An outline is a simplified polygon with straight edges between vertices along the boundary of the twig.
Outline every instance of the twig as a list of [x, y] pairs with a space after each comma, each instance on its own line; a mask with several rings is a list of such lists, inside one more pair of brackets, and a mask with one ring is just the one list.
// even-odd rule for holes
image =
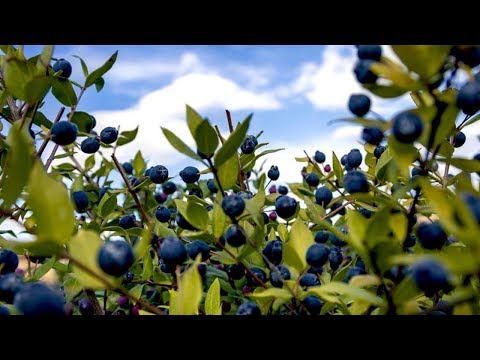
[[210, 168], [217, 182], [222, 195], [223, 196], [225, 196], [225, 192], [223, 189], [222, 185], [218, 176], [218, 171], [212, 162], [211, 158], [208, 158], [207, 161]]
[[96, 315], [104, 315], [105, 313], [102, 309], [94, 291], [89, 289], [86, 289], [84, 290], [88, 298], [92, 304], [95, 316]]
[[28, 105], [26, 105], [26, 107], [22, 115], [20, 129], [22, 129], [25, 123], [27, 116], [30, 106]]
[[[40, 159], [47, 145], [50, 140], [50, 137], [47, 135], [40, 147], [36, 155], [36, 157]], [[62, 116], [65, 109], [65, 107], [61, 107], [53, 123], [54, 124], [58, 122]]]

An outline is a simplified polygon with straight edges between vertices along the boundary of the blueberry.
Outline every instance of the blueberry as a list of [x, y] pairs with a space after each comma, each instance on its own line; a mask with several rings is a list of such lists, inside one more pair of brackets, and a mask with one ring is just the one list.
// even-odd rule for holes
[[168, 195], [163, 192], [157, 192], [159, 193], [155, 193], [154, 196], [155, 199], [158, 204], [162, 204], [166, 202], [168, 198]]
[[266, 213], [262, 212], [262, 214], [261, 212], [264, 224], [267, 224], [269, 221], [269, 217]]
[[315, 275], [320, 276], [323, 272], [323, 268], [321, 265], [320, 267], [310, 266], [307, 272]]
[[277, 198], [275, 204], [275, 210], [278, 216], [279, 216], [284, 219], [287, 219], [291, 217], [295, 214], [297, 207], [297, 201], [294, 199], [286, 195], [282, 195], [278, 197]]
[[471, 193], [462, 193], [461, 196], [462, 199], [465, 204], [470, 211], [473, 217], [477, 222], [480, 226], [480, 197], [475, 195]]
[[236, 195], [231, 195], [224, 197], [224, 198], [221, 205], [223, 210], [229, 217], [234, 218], [242, 214], [245, 208], [245, 202], [240, 196]]
[[288, 280], [291, 278], [291, 274], [288, 268], [282, 265], [278, 265], [275, 269], [277, 269], [270, 272], [270, 281], [273, 287], [281, 288], [283, 287], [283, 283], [282, 279], [283, 277], [283, 280]]
[[0, 316], [6, 316], [10, 315], [10, 312], [8, 308], [4, 306], [0, 305]]
[[21, 290], [17, 292], [14, 298], [14, 306], [22, 313], [27, 316], [36, 316], [40, 315], [45, 316], [52, 316], [65, 315], [64, 303], [64, 299], [62, 295], [51, 289], [45, 284], [37, 282], [38, 283], [30, 283], [24, 286]]
[[313, 173], [308, 173], [305, 178], [305, 180], [309, 186], [316, 187], [319, 185], [320, 180], [319, 176], [315, 173], [311, 172]]
[[363, 94], [352, 94], [349, 99], [348, 106], [349, 110], [355, 115], [358, 117], [362, 117], [368, 113], [370, 109], [371, 103], [371, 101], [369, 97]]
[[19, 263], [19, 261], [18, 257], [16, 253], [10, 250], [6, 249], [1, 249], [0, 252], [0, 274], [5, 274], [14, 272], [17, 268]]
[[340, 160], [341, 164], [341, 165], [346, 166], [347, 164], [347, 154], [346, 154], [342, 156]]
[[237, 195], [241, 198], [245, 200], [250, 199], [254, 198], [252, 197], [254, 196], [250, 193], [245, 191], [240, 191], [235, 195]]
[[199, 199], [203, 199], [203, 194], [202, 190], [198, 187], [190, 189], [188, 194], [192, 196], [195, 196], [199, 198]]
[[362, 154], [361, 153], [358, 149], [353, 149], [348, 153], [347, 158], [347, 165], [352, 168], [356, 168], [360, 166], [362, 162], [363, 158]]
[[345, 280], [344, 278], [344, 282], [348, 283], [354, 276], [362, 275], [366, 274], [366, 273], [365, 269], [362, 268], [357, 266], [353, 266], [349, 268]]
[[376, 74], [371, 71], [371, 66], [373, 65], [374, 61], [370, 60], [360, 60], [355, 63], [354, 70], [353, 70], [356, 78], [359, 83], [364, 84], [373, 84], [377, 81], [378, 77]]
[[255, 146], [259, 145], [258, 144], [258, 141], [256, 137], [253, 135], [247, 135], [246, 139], [248, 139], [254, 142]]
[[272, 240], [268, 242], [267, 243], [262, 252], [265, 257], [272, 263], [275, 265], [277, 265], [281, 263], [283, 255], [283, 242], [280, 240]]
[[280, 174], [280, 173], [277, 166], [273, 166], [273, 164], [267, 174], [268, 178], [271, 180], [275, 181], [279, 178]]
[[278, 193], [282, 195], [287, 195], [288, 193], [288, 188], [286, 186], [280, 185], [278, 188]]
[[85, 315], [89, 316], [94, 315], [94, 310], [93, 306], [91, 302], [88, 298], [83, 298], [79, 300], [78, 305], [81, 315]]
[[78, 130], [77, 125], [68, 121], [60, 121], [52, 125], [50, 132], [51, 136], [52, 134], [52, 139], [56, 144], [61, 145], [68, 145], [73, 143], [76, 139], [78, 134]]
[[216, 193], [218, 192], [218, 188], [216, 187], [214, 179], [208, 179], [206, 182], [207, 187], [210, 192], [215, 194]]
[[453, 315], [453, 312], [454, 308], [451, 304], [444, 300], [440, 300], [437, 304], [437, 306], [441, 307], [443, 312], [448, 315]]
[[336, 270], [337, 270], [343, 261], [343, 256], [341, 252], [342, 251], [333, 251], [334, 248], [336, 248], [336, 247], [332, 247], [329, 256], [329, 260], [330, 268], [335, 271]]
[[133, 264], [134, 260], [134, 254], [131, 246], [128, 242], [121, 240], [123, 241], [106, 241], [102, 246], [98, 254], [98, 260], [100, 268], [106, 273], [113, 276], [120, 276], [126, 273]]
[[[332, 244], [332, 245], [339, 246], [345, 246], [347, 243], [338, 237], [333, 233], [330, 233], [329, 238], [329, 239]], [[344, 232], [343, 230], [342, 232]]]
[[329, 212], [333, 212], [340, 208], [341, 208], [340, 210], [335, 213], [342, 216], [346, 214], [346, 209], [344, 206], [342, 209], [343, 201], [341, 200], [332, 204], [330, 208], [332, 210]]
[[72, 67], [69, 61], [66, 60], [62, 58], [58, 60], [54, 63], [52, 67], [54, 72], [63, 71], [60, 75], [60, 77], [68, 79], [71, 75], [72, 73]]
[[383, 131], [379, 128], [375, 127], [367, 127], [363, 129], [362, 134], [362, 138], [366, 143], [374, 145], [379, 145], [383, 139], [384, 137]]
[[131, 271], [127, 271], [124, 276], [124, 281], [128, 283], [129, 282], [131, 282], [134, 278], [134, 273]]
[[198, 254], [201, 254], [201, 261], [206, 261], [209, 259], [210, 255], [210, 248], [208, 244], [203, 241], [199, 240], [198, 240], [191, 242], [187, 247], [187, 252], [190, 259], [195, 260]]
[[[476, 153], [478, 154], [474, 155], [473, 160], [475, 160], [480, 161], [480, 153]], [[480, 171], [476, 173], [478, 174], [479, 175], [480, 175]]]
[[359, 212], [366, 218], [368, 219], [371, 218], [372, 214], [373, 214], [372, 211], [369, 210], [364, 208], [360, 208]]
[[254, 151], [255, 147], [255, 143], [250, 138], [246, 138], [242, 143], [241, 145], [241, 149], [242, 153], [247, 154], [252, 154]]
[[382, 53], [382, 49], [380, 45], [358, 45], [357, 51], [357, 55], [359, 59], [366, 60], [372, 60], [377, 62], [380, 61]]
[[132, 214], [128, 215], [126, 215], [120, 218], [119, 223], [118, 225], [122, 228], [124, 229], [128, 229], [132, 228], [136, 226], [136, 219], [134, 215]]
[[132, 187], [136, 187], [140, 185], [143, 181], [142, 179], [141, 179], [133, 176], [132, 175], [129, 179], [130, 182]]
[[180, 212], [177, 212], [175, 219], [176, 225], [183, 229], [190, 230], [199, 230], [190, 224]]
[[176, 270], [175, 265], [169, 264], [171, 263], [166, 263], [161, 257], [159, 260], [159, 267], [161, 271], [161, 272], [166, 273], [173, 274], [175, 271]]
[[343, 184], [346, 191], [351, 194], [356, 193], [365, 193], [369, 191], [369, 184], [366, 177], [363, 173], [359, 171], [354, 170], [349, 172], [344, 176], [343, 180]]
[[315, 234], [315, 238], [314, 239], [316, 243], [324, 243], [328, 241], [329, 236], [329, 232], [325, 230], [320, 230]]
[[253, 302], [245, 302], [239, 306], [237, 310], [236, 315], [254, 316], [258, 316], [262, 314], [259, 307]]
[[328, 260], [328, 257], [330, 252], [329, 248], [325, 245], [324, 244], [314, 243], [308, 249], [306, 253], [306, 260], [308, 264], [314, 267], [320, 267], [324, 265]]
[[100, 147], [100, 141], [98, 138], [94, 137], [88, 137], [82, 141], [81, 146], [81, 151], [88, 154], [92, 154], [98, 151]]
[[436, 222], [430, 223], [424, 222], [419, 225], [416, 232], [417, 237], [421, 245], [425, 248], [430, 250], [437, 249], [441, 249], [447, 241], [447, 235], [443, 229], [438, 221], [434, 221]]
[[455, 148], [459, 148], [459, 147], [463, 146], [466, 141], [466, 135], [462, 132], [460, 131], [454, 136], [453, 141], [453, 145]]
[[374, 150], [374, 154], [375, 158], [380, 159], [381, 155], [385, 152], [386, 148], [385, 146], [378, 145]]
[[307, 273], [303, 275], [300, 280], [300, 285], [303, 287], [319, 286], [320, 284], [320, 282], [318, 276], [315, 275], [310, 273]]
[[181, 170], [179, 174], [183, 181], [188, 184], [197, 182], [199, 180], [200, 176], [199, 171], [196, 167], [188, 166]]
[[239, 247], [245, 244], [246, 242], [247, 236], [245, 230], [240, 225], [236, 224], [231, 224], [226, 231], [225, 235], [225, 239], [228, 244], [233, 247]]
[[411, 175], [412, 179], [413, 177], [422, 175], [422, 170], [419, 168], [413, 167], [411, 171]]
[[155, 216], [158, 221], [161, 222], [168, 222], [171, 218], [171, 214], [169, 209], [164, 206], [159, 206], [156, 210], [155, 212]]
[[[266, 273], [260, 268], [254, 266], [250, 268], [250, 270], [258, 279], [264, 283], [267, 281]], [[255, 287], [260, 285], [256, 279], [254, 278], [250, 272], [246, 272], [247, 285], [251, 287]]]
[[306, 308], [310, 314], [314, 315], [318, 315], [321, 311], [322, 305], [323, 307], [323, 302], [317, 296], [313, 295], [309, 295], [302, 300], [302, 303]]
[[13, 302], [14, 296], [24, 285], [22, 278], [18, 275], [14, 273], [8, 273], [8, 274], [0, 276], [0, 301], [5, 301], [3, 302], [9, 303]]
[[89, 199], [87, 193], [84, 191], [76, 191], [74, 192], [73, 192], [72, 196], [76, 211], [80, 213], [84, 212], [87, 208], [89, 204]]
[[467, 115], [473, 115], [480, 110], [480, 83], [476, 82], [468, 82], [461, 88], [457, 95], [456, 101], [459, 108]]
[[403, 143], [411, 143], [418, 139], [422, 133], [424, 127], [422, 120], [418, 114], [409, 111], [405, 111], [398, 114], [393, 118], [392, 129], [393, 135], [398, 142]]
[[245, 274], [245, 270], [243, 266], [239, 264], [232, 264], [234, 265], [229, 265], [226, 267], [226, 271], [229, 277], [233, 280], [240, 280]]
[[463, 48], [456, 47], [452, 49], [452, 54], [454, 55], [461, 61], [465, 64], [472, 68], [473, 68], [480, 64], [480, 47], [476, 46], [470, 46], [466, 47], [461, 47]]
[[150, 169], [149, 177], [152, 182], [156, 184], [160, 184], [165, 182], [168, 178], [168, 169], [162, 165], [158, 165], [153, 167]]
[[172, 181], [168, 181], [162, 185], [162, 189], [163, 191], [166, 195], [170, 195], [174, 193], [177, 189], [176, 185]]
[[133, 171], [133, 167], [131, 163], [127, 162], [124, 162], [122, 165], [123, 168], [126, 174], [131, 175], [132, 175]]
[[315, 197], [316, 203], [326, 208], [333, 198], [333, 194], [331, 190], [325, 186], [318, 188], [315, 192]]
[[314, 155], [314, 160], [318, 163], [324, 163], [326, 161], [326, 157], [324, 153], [319, 151], [316, 151]]
[[160, 247], [159, 255], [167, 265], [171, 265], [174, 267], [181, 264], [186, 260], [187, 256], [187, 250], [185, 246], [182, 241], [177, 238], [173, 237], [165, 238]]
[[103, 143], [108, 144], [114, 143], [117, 140], [118, 136], [118, 130], [112, 127], [107, 127], [102, 130], [100, 134], [100, 139]]
[[409, 270], [418, 288], [424, 292], [426, 296], [430, 297], [440, 290], [444, 290], [450, 288], [450, 278], [448, 270], [446, 269], [444, 265], [433, 259], [425, 259], [418, 261], [411, 266]]

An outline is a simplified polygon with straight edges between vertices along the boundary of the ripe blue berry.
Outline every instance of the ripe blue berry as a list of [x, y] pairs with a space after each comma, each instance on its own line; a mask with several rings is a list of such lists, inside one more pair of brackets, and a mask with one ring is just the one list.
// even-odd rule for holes
[[89, 204], [89, 199], [87, 193], [84, 191], [74, 191], [72, 195], [73, 201], [77, 212], [80, 213], [84, 212], [87, 208]]
[[288, 188], [286, 186], [280, 185], [277, 190], [279, 194], [283, 195], [287, 195], [288, 193]]
[[171, 181], [167, 181], [167, 182], [163, 184], [162, 188], [163, 192], [167, 195], [170, 195], [174, 193], [177, 189], [176, 184]]
[[72, 72], [72, 67], [69, 61], [66, 60], [62, 58], [62, 59], [57, 60], [52, 67], [54, 72], [63, 71], [61, 72], [60, 77], [67, 79], [71, 76]]
[[163, 260], [166, 264], [174, 267], [181, 264], [186, 260], [187, 256], [187, 250], [185, 246], [182, 241], [177, 238], [172, 237], [165, 238], [160, 247], [159, 255]]
[[300, 280], [300, 285], [303, 287], [319, 286], [320, 285], [320, 281], [317, 275], [311, 273], [307, 273], [303, 275]]
[[370, 98], [367, 96], [363, 94], [352, 94], [349, 99], [348, 106], [349, 110], [355, 115], [358, 117], [362, 117], [367, 114], [370, 109], [371, 103]]
[[385, 152], [386, 148], [385, 146], [378, 145], [374, 150], [374, 154], [375, 158], [380, 159], [381, 155]]
[[210, 192], [212, 193], [216, 193], [218, 192], [218, 188], [216, 187], [214, 179], [208, 179], [206, 182], [207, 187]]
[[169, 209], [164, 206], [159, 206], [156, 210], [155, 212], [155, 216], [158, 221], [161, 222], [168, 222], [171, 218], [171, 214]]
[[127, 162], [124, 162], [122, 165], [123, 168], [126, 174], [131, 175], [132, 175], [133, 171], [133, 167], [131, 163]]
[[322, 305], [323, 307], [323, 302], [317, 296], [313, 295], [309, 295], [302, 300], [302, 304], [307, 308], [308, 312], [312, 315], [318, 315], [321, 311]]
[[425, 260], [420, 260], [411, 266], [408, 272], [412, 275], [413, 279], [420, 290], [424, 291], [425, 295], [430, 297], [436, 292], [448, 289], [450, 285], [450, 276], [448, 271], [443, 264], [433, 259], [423, 259]]
[[246, 242], [247, 236], [245, 230], [240, 225], [236, 224], [231, 224], [228, 228], [225, 234], [225, 239], [228, 244], [233, 247], [239, 247], [245, 244]]
[[280, 173], [277, 166], [273, 166], [273, 164], [267, 174], [268, 178], [273, 181], [275, 181], [279, 178], [280, 174]]
[[340, 249], [340, 251], [335, 251], [332, 249], [337, 249], [337, 247], [332, 246], [331, 249], [329, 256], [329, 260], [330, 268], [335, 271], [336, 270], [337, 270], [343, 261], [343, 256]]
[[393, 135], [398, 142], [402, 143], [411, 143], [419, 138], [424, 128], [422, 120], [417, 114], [409, 111], [405, 111], [396, 115], [393, 119], [392, 129]]
[[316, 203], [326, 208], [333, 198], [333, 194], [331, 190], [325, 186], [318, 188], [315, 192], [315, 197]]
[[88, 154], [92, 154], [98, 151], [100, 147], [100, 141], [98, 138], [94, 137], [88, 137], [82, 141], [81, 146], [81, 151]]
[[0, 252], [0, 274], [5, 274], [14, 272], [17, 268], [19, 263], [19, 261], [18, 257], [16, 253], [10, 250], [6, 249], [1, 249]]
[[456, 148], [458, 148], [464, 145], [466, 141], [466, 135], [462, 132], [460, 131], [454, 136], [453, 141], [453, 146]]
[[237, 310], [236, 315], [251, 316], [257, 316], [261, 315], [261, 312], [259, 307], [253, 302], [247, 302], [240, 305]]
[[[266, 273], [260, 268], [254, 266], [250, 268], [250, 270], [258, 279], [264, 283], [267, 281]], [[253, 277], [251, 273], [248, 272], [246, 273], [247, 285], [251, 287], [255, 287], [260, 285], [257, 280]]]
[[351, 168], [356, 168], [360, 166], [362, 162], [363, 158], [362, 154], [361, 153], [358, 149], [353, 149], [348, 153], [347, 157], [346, 162], [347, 160], [347, 165]]
[[366, 60], [372, 60], [377, 62], [380, 61], [382, 53], [382, 49], [380, 45], [358, 45], [357, 51], [357, 55], [359, 59]]
[[210, 248], [208, 244], [203, 241], [199, 240], [198, 240], [191, 242], [187, 247], [187, 252], [190, 259], [195, 260], [198, 254], [201, 254], [201, 261], [207, 261], [210, 257]]
[[349, 172], [345, 175], [343, 179], [343, 183], [345, 190], [351, 194], [360, 192], [365, 193], [369, 191], [369, 185], [368, 181], [366, 177], [363, 173], [359, 171], [354, 170]]
[[132, 228], [136, 226], [136, 219], [134, 215], [132, 214], [128, 215], [126, 215], [120, 218], [119, 222], [119, 226], [124, 229], [128, 229]]
[[255, 143], [250, 138], [246, 138], [242, 143], [241, 145], [241, 149], [242, 153], [247, 154], [252, 154], [254, 151], [255, 147]]
[[24, 285], [22, 278], [17, 274], [12, 272], [5, 275], [0, 276], [0, 301], [3, 301], [7, 303], [12, 303], [15, 295]]
[[275, 204], [275, 210], [277, 215], [284, 219], [287, 219], [291, 217], [295, 214], [297, 207], [297, 201], [294, 199], [290, 197], [285, 195], [280, 195], [282, 196], [277, 197]]
[[100, 134], [100, 139], [103, 143], [108, 144], [110, 144], [116, 141], [118, 137], [118, 132], [115, 128], [111, 127], [107, 127], [102, 130]]
[[319, 185], [320, 179], [317, 173], [315, 173], [311, 172], [313, 173], [308, 173], [305, 178], [305, 180], [309, 186], [315, 187]]
[[52, 134], [52, 139], [56, 144], [61, 145], [68, 145], [73, 143], [76, 139], [78, 134], [78, 130], [77, 125], [68, 121], [60, 121], [52, 125], [50, 132], [51, 136]]
[[78, 301], [79, 312], [83, 315], [89, 316], [94, 315], [94, 310], [93, 306], [91, 302], [88, 298], [83, 298]]
[[65, 315], [64, 302], [63, 296], [59, 293], [53, 290], [46, 285], [38, 282], [36, 283], [30, 283], [23, 286], [21, 290], [16, 293], [14, 300], [14, 306], [22, 313], [27, 316], [36, 316], [40, 315], [45, 316], [52, 316]]
[[371, 66], [373, 65], [374, 61], [370, 60], [359, 60], [355, 65], [353, 70], [356, 78], [359, 83], [364, 84], [373, 84], [377, 81], [378, 77], [376, 74], [371, 71]]
[[245, 208], [245, 202], [240, 196], [236, 195], [229, 195], [224, 198], [222, 202], [222, 208], [223, 210], [229, 217], [234, 218], [242, 214]]
[[324, 163], [326, 161], [326, 157], [324, 153], [319, 151], [316, 151], [314, 156], [314, 160], [318, 163]]
[[329, 236], [329, 232], [325, 230], [320, 230], [315, 234], [315, 238], [314, 239], [316, 243], [324, 243], [328, 241]]
[[181, 228], [188, 230], [197, 230], [197, 228], [196, 228], [188, 222], [180, 212], [177, 212], [175, 219], [176, 224]]
[[270, 281], [273, 287], [281, 288], [283, 287], [283, 283], [282, 279], [284, 280], [288, 280], [291, 278], [291, 274], [288, 268], [282, 265], [278, 265], [275, 269], [270, 272]]
[[308, 264], [314, 267], [320, 267], [324, 265], [328, 260], [328, 257], [330, 252], [329, 248], [325, 245], [323, 244], [315, 243], [309, 247], [306, 254], [306, 260]]
[[134, 254], [131, 245], [125, 241], [106, 241], [100, 249], [98, 256], [99, 267], [106, 273], [113, 276], [119, 276], [124, 275], [133, 264], [134, 260]]
[[383, 131], [379, 128], [375, 127], [367, 127], [363, 129], [362, 134], [362, 138], [366, 143], [374, 145], [379, 145], [383, 139], [384, 137]]
[[153, 183], [158, 184], [164, 183], [168, 178], [168, 169], [162, 165], [158, 165], [151, 168], [148, 176]]
[[199, 171], [196, 167], [188, 166], [181, 170], [179, 174], [183, 181], [188, 184], [194, 183], [199, 180], [200, 176]]
[[281, 263], [283, 255], [283, 242], [280, 240], [270, 240], [265, 246], [265, 247], [262, 252], [265, 257], [272, 263], [275, 265], [277, 265]]
[[427, 249], [441, 249], [447, 241], [448, 236], [447, 235], [438, 221], [434, 221], [433, 223], [429, 223], [425, 222], [420, 224], [417, 229], [416, 234], [419, 241], [422, 246]]

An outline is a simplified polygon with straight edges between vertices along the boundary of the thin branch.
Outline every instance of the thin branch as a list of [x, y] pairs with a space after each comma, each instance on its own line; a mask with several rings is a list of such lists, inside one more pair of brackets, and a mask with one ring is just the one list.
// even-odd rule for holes
[[85, 289], [85, 292], [88, 298], [92, 304], [95, 316], [96, 315], [105, 315], [105, 313], [102, 309], [94, 291], [89, 289]]
[[212, 162], [210, 158], [208, 158], [207, 161], [210, 168], [217, 182], [222, 195], [223, 196], [225, 196], [225, 191], [224, 191], [219, 178], [218, 175], [218, 171]]
[[[40, 159], [47, 145], [50, 140], [50, 137], [47, 135], [40, 147], [36, 155], [36, 157]], [[62, 116], [65, 109], [65, 107], [61, 107], [53, 123], [54, 124], [58, 122]]]

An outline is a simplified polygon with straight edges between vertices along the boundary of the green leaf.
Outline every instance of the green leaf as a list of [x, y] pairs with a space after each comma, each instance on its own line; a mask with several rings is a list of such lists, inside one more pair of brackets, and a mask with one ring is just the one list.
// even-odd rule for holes
[[181, 153], [193, 159], [200, 161], [202, 161], [202, 160], [198, 154], [196, 153], [187, 145], [171, 131], [165, 128], [161, 127], [163, 133], [165, 137], [174, 148]]
[[369, 91], [375, 95], [376, 95], [382, 98], [395, 98], [400, 96], [404, 94], [408, 91], [407, 89], [399, 86], [393, 85], [368, 84], [363, 84], [362, 86]]
[[89, 76], [88, 75], [88, 68], [86, 64], [83, 59], [79, 56], [75, 55], [72, 56], [76, 58], [80, 61], [83, 72], [85, 77]]
[[206, 230], [208, 226], [208, 212], [206, 208], [196, 203], [191, 201], [187, 202], [181, 200], [175, 199], [175, 204], [178, 210], [185, 219], [192, 225], [198, 229], [202, 230]]
[[391, 45], [392, 49], [401, 60], [408, 68], [410, 70], [418, 74], [423, 79], [427, 80], [437, 73], [444, 64], [447, 57], [451, 49], [452, 45]]
[[86, 77], [85, 86], [87, 88], [96, 83], [99, 78], [100, 78], [111, 69], [115, 62], [117, 58], [118, 53], [118, 49], [102, 66], [95, 70]]
[[409, 166], [414, 162], [418, 155], [418, 150], [411, 144], [405, 144], [398, 142], [392, 135], [388, 137], [389, 149], [392, 156], [397, 165], [401, 175], [405, 178], [408, 179], [410, 176]]
[[365, 245], [364, 241], [367, 231], [369, 225], [369, 221], [359, 212], [355, 210], [348, 210], [346, 215], [347, 223], [349, 231], [349, 235], [346, 239], [350, 246], [357, 251], [361, 258], [369, 264], [368, 250]]
[[71, 107], [77, 104], [77, 97], [75, 92], [71, 83], [68, 79], [55, 78], [52, 85], [52, 93], [58, 101], [62, 104]]
[[282, 288], [278, 288], [272, 287], [274, 288], [262, 289], [250, 294], [248, 294], [248, 296], [255, 299], [268, 298], [272, 297], [272, 298], [289, 300], [292, 298], [292, 294], [286, 289]]
[[88, 171], [92, 169], [95, 165], [95, 154], [91, 154], [85, 161], [85, 170]]
[[145, 284], [138, 284], [134, 286], [129, 292], [131, 295], [137, 298], [140, 298], [143, 292], [143, 287], [144, 289]]
[[332, 153], [333, 165], [333, 170], [336, 177], [341, 187], [342, 185], [343, 187], [343, 169], [341, 165], [341, 163], [335, 153], [335, 152]]
[[375, 177], [383, 178], [383, 177], [388, 165], [392, 159], [392, 156], [388, 147], [382, 154], [380, 158], [379, 158], [375, 168]]
[[174, 294], [170, 299], [170, 304], [169, 313], [172, 315], [198, 315], [198, 309], [202, 299], [202, 281], [197, 268], [199, 262], [197, 259], [183, 274], [180, 278], [178, 284], [178, 292], [171, 291], [171, 295]]
[[308, 291], [309, 294], [314, 294], [331, 302], [332, 296], [339, 295], [346, 295], [351, 298], [357, 300], [363, 301], [376, 306], [384, 306], [384, 300], [371, 292], [365, 289], [341, 282], [332, 281], [332, 282], [319, 286], [309, 288]]
[[416, 81], [407, 73], [401, 68], [397, 66], [393, 66], [390, 64], [376, 62], [371, 65], [371, 71], [380, 77], [385, 78], [389, 80], [395, 85], [401, 88], [408, 90], [417, 90], [421, 88], [421, 84]]
[[278, 225], [277, 230], [279, 236], [282, 241], [287, 242], [289, 238], [288, 230], [286, 226], [286, 225], [281, 223], [281, 224]]
[[102, 90], [105, 84], [104, 78], [102, 77], [101, 77], [97, 79], [95, 83], [94, 82], [97, 92], [98, 93]]
[[[86, 133], [90, 133], [93, 127], [93, 120], [91, 116], [88, 113], [80, 111], [75, 111], [70, 121], [78, 126], [78, 131]], [[67, 114], [67, 118], [70, 118], [70, 114], [71, 113]]]
[[132, 165], [137, 175], [143, 175], [144, 172], [146, 167], [146, 163], [144, 159], [140, 150], [138, 150], [133, 160]]
[[25, 87], [33, 77], [28, 68], [27, 63], [19, 60], [15, 58], [7, 58], [4, 64], [3, 72], [3, 76], [5, 83], [5, 85], [8, 90], [14, 97], [18, 99], [25, 100]]
[[25, 86], [25, 96], [24, 100], [29, 104], [33, 104], [43, 99], [46, 95], [50, 89], [54, 80], [52, 77], [44, 76], [31, 79]]
[[[72, 239], [68, 245], [69, 253], [74, 259], [80, 262], [86, 267], [96, 274], [108, 280], [114, 284], [115, 279], [103, 272], [98, 265], [98, 254], [103, 243], [99, 235], [93, 231], [80, 229], [76, 235]], [[85, 271], [72, 263], [73, 274], [76, 280], [82, 284], [86, 288], [95, 290], [100, 289], [105, 289], [106, 285], [96, 277]]]
[[142, 277], [141, 277], [144, 281], [148, 280], [152, 277], [153, 273], [153, 261], [150, 252], [146, 251], [143, 257], [143, 262]]
[[72, 276], [70, 274], [66, 274], [65, 279], [63, 283], [63, 286], [66, 297], [66, 302], [69, 302], [83, 290], [83, 286]]
[[37, 112], [34, 119], [33, 120], [33, 124], [37, 125], [38, 126], [44, 126], [48, 129], [50, 129], [52, 127], [53, 123], [49, 120], [46, 117], [42, 112], [38, 111]]
[[322, 207], [314, 203], [310, 198], [306, 197], [305, 196], [304, 200], [306, 207], [307, 207], [309, 216], [312, 221], [313, 222], [317, 224], [323, 222], [322, 217], [323, 217], [325, 213], [325, 209]]
[[222, 208], [217, 202], [214, 202], [213, 206], [212, 215], [213, 216], [212, 223], [212, 227], [213, 235], [216, 239], [220, 238], [223, 234], [225, 229], [227, 217]]
[[37, 74], [41, 75], [45, 74], [48, 67], [50, 63], [52, 55], [53, 55], [54, 46], [52, 45], [45, 45], [42, 50], [41, 54], [38, 57], [36, 65], [37, 70]]
[[222, 309], [220, 301], [220, 283], [217, 277], [210, 286], [205, 299], [205, 311], [206, 315], [222, 315]]
[[478, 160], [463, 158], [455, 158], [447, 159], [437, 158], [437, 161], [442, 162], [446, 162], [450, 163], [450, 165], [467, 172], [470, 173], [476, 172], [480, 172], [480, 161]]
[[203, 124], [205, 120], [198, 113], [198, 112], [188, 105], [186, 105], [186, 118], [188, 127], [193, 138], [194, 137], [196, 141], [197, 139], [195, 138], [197, 131], [197, 129]]
[[239, 167], [238, 158], [235, 153], [231, 158], [218, 167], [215, 165], [217, 168], [217, 174], [222, 186], [223, 190], [227, 190], [232, 188], [237, 182], [238, 178]]
[[215, 130], [208, 121], [204, 120], [197, 128], [194, 137], [196, 141], [198, 151], [205, 155], [209, 156], [213, 155], [215, 151], [218, 146], [219, 142], [217, 134]]
[[285, 264], [294, 268], [300, 272], [307, 267], [306, 257], [306, 253], [309, 247], [314, 243], [314, 239], [312, 233], [301, 219], [297, 218], [293, 225], [292, 225], [289, 237], [289, 241], [286, 243], [284, 253], [284, 260]]
[[[142, 233], [138, 234], [139, 238], [135, 245], [133, 251], [134, 249], [135, 261], [136, 261], [141, 258], [142, 258], [147, 254], [150, 247], [152, 233], [153, 232], [148, 229], [140, 229]], [[165, 235], [162, 231], [159, 231], [161, 237], [171, 236], [175, 236], [175, 234], [172, 229], [172, 234]], [[170, 231], [171, 229], [166, 228]]]
[[395, 304], [400, 305], [421, 295], [423, 293], [417, 287], [412, 277], [408, 276], [401, 281], [399, 285], [395, 287], [392, 297]]
[[33, 167], [27, 189], [28, 193], [27, 202], [32, 212], [37, 224], [37, 228], [38, 240], [44, 242], [54, 242], [60, 244], [66, 244], [70, 239], [74, 230], [74, 210], [69, 198], [68, 192], [66, 188], [63, 184], [52, 179], [45, 171], [40, 161], [37, 160]]
[[105, 193], [100, 202], [98, 206], [98, 214], [102, 217], [106, 217], [115, 210], [115, 209], [117, 205], [117, 198], [116, 194], [111, 194]]
[[33, 145], [33, 141], [27, 130], [25, 125], [22, 131], [21, 127], [21, 122], [17, 120], [11, 128], [8, 134], [6, 142], [9, 147], [7, 154], [5, 165], [3, 167], [3, 175], [1, 183], [1, 193], [0, 198], [3, 199], [2, 207], [6, 209], [16, 201], [25, 185], [28, 181], [34, 158], [33, 155], [35, 150]]
[[116, 146], [121, 146], [127, 144], [131, 142], [136, 138], [138, 131], [139, 126], [138, 125], [135, 129], [128, 131], [124, 131], [120, 133], [116, 143], [118, 145]]
[[215, 154], [214, 159], [215, 167], [220, 168], [222, 164], [223, 164], [231, 160], [234, 155], [237, 156], [237, 151], [243, 141], [244, 140], [248, 130], [251, 118], [251, 115], [240, 124], [228, 138], [221, 147]]
[[33, 276], [28, 280], [33, 281], [37, 281], [41, 279], [45, 274], [51, 270], [56, 260], [56, 256], [52, 256], [52, 257], [42, 264], [34, 271]]

